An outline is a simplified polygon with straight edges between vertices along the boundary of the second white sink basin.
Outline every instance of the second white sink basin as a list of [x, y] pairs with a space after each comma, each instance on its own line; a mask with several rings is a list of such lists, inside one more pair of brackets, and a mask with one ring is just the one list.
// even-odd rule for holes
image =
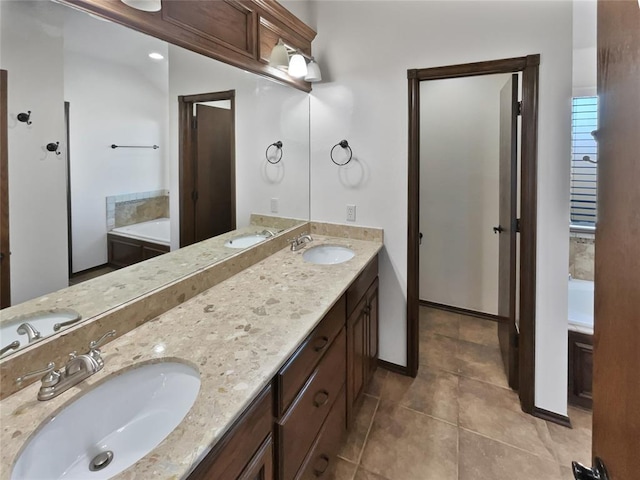
[[107, 479], [126, 469], [151, 451], [179, 425], [194, 403], [200, 388], [200, 375], [193, 367], [177, 362], [165, 362], [144, 365], [113, 377], [80, 397], [56, 415], [46, 420], [31, 438], [17, 460], [11, 476], [11, 480], [44, 479], [57, 479], [98, 480]]
[[354, 251], [347, 247], [332, 245], [320, 245], [308, 249], [303, 254], [303, 259], [310, 263], [327, 265], [328, 264], [337, 264], [345, 262], [353, 258], [355, 255]]
[[249, 247], [261, 242], [268, 238], [267, 235], [259, 234], [248, 234], [233, 238], [227, 241], [224, 245], [227, 247], [240, 249]]

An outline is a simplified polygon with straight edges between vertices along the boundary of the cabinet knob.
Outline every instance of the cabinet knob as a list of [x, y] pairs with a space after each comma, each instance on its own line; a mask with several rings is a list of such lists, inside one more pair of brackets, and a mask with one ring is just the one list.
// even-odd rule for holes
[[319, 477], [323, 475], [327, 470], [330, 464], [330, 459], [327, 455], [323, 454], [319, 455], [319, 460], [323, 463], [318, 467], [314, 467], [313, 472], [316, 477]]
[[313, 402], [314, 406], [318, 408], [324, 406], [328, 401], [330, 396], [328, 391], [326, 390], [320, 390], [315, 396]]
[[320, 352], [322, 350], [327, 346], [329, 342], [329, 338], [327, 336], [323, 336], [317, 339], [315, 344], [314, 349], [316, 352]]

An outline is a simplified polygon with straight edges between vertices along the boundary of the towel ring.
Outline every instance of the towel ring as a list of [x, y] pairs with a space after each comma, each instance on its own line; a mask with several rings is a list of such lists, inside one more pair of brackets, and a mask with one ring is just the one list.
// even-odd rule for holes
[[[353, 154], [351, 147], [349, 145], [347, 140], [343, 140], [338, 143], [339, 144], [334, 145], [330, 152], [330, 156], [333, 163], [339, 166], [343, 166], [347, 164], [351, 161]], [[344, 163], [340, 163], [336, 162], [333, 156], [334, 151], [337, 146], [343, 147], [341, 148], [350, 150], [349, 151], [349, 158]]]
[[[276, 164], [279, 163], [282, 158], [283, 152], [282, 150], [283, 144], [281, 141], [278, 141], [273, 143], [268, 146], [265, 152], [265, 156], [268, 162], [272, 164]], [[277, 150], [275, 158], [276, 157], [275, 161], [272, 161], [269, 157], [269, 149], [272, 147], [276, 147]], [[279, 151], [279, 156], [278, 154]]]

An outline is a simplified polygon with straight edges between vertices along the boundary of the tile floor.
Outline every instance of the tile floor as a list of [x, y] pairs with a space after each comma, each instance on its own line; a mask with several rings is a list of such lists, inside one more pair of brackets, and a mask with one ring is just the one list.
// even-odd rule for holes
[[508, 389], [501, 361], [497, 337], [497, 323], [485, 320], [421, 307], [420, 344], [420, 368], [418, 376], [414, 379], [379, 369], [369, 387], [353, 428], [341, 449], [334, 480], [568, 480], [573, 479], [569, 462], [577, 460], [590, 465], [591, 433], [591, 413], [583, 410], [570, 408], [569, 413], [574, 429], [569, 429], [522, 413], [516, 393]]

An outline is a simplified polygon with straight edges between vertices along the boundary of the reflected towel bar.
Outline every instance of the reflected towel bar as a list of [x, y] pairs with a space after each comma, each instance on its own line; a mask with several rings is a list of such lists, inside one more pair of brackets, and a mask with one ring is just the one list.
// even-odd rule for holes
[[112, 144], [111, 147], [112, 149], [121, 148], [150, 148], [157, 149], [161, 148], [157, 145], [147, 146], [134, 146], [120, 145]]

